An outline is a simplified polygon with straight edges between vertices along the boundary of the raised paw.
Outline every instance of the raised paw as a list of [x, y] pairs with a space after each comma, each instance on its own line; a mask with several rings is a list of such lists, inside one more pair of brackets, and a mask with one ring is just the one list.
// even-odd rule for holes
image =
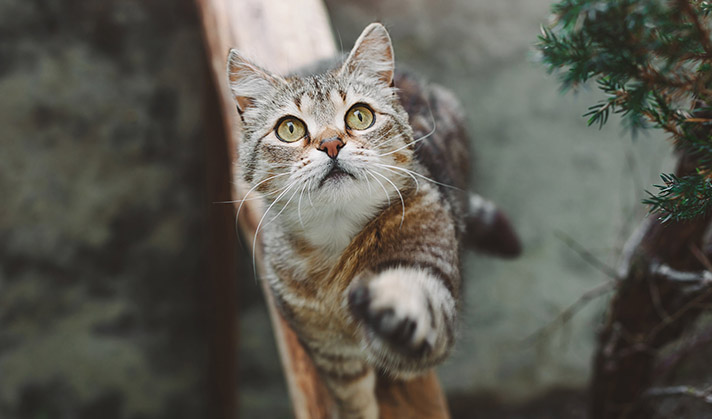
[[392, 349], [406, 356], [421, 357], [431, 351], [437, 337], [432, 303], [421, 284], [412, 276], [413, 270], [393, 269], [382, 272], [370, 281], [357, 284], [348, 292], [348, 303], [352, 315], [363, 324], [374, 337], [380, 339]]

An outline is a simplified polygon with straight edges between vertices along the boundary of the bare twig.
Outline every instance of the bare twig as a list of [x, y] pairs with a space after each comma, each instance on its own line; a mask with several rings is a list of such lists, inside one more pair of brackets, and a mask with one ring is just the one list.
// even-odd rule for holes
[[699, 247], [691, 243], [688, 247], [697, 260], [709, 271], [712, 272], [712, 263], [706, 255], [702, 251]]
[[644, 341], [649, 343], [666, 327], [679, 319], [691, 309], [695, 307], [712, 296], [712, 286], [704, 292], [700, 293], [677, 311], [665, 319], [653, 328], [645, 337]]
[[584, 293], [575, 301], [563, 310], [551, 321], [546, 325], [540, 328], [522, 341], [525, 344], [529, 344], [539, 342], [549, 336], [558, 328], [564, 325], [589, 302], [611, 291], [615, 288], [616, 282], [611, 280], [604, 283], [600, 284]]
[[656, 325], [644, 336], [638, 335], [630, 339], [630, 346], [619, 350], [617, 354], [613, 355], [616, 360], [621, 359], [637, 353], [650, 351], [650, 345], [657, 335], [664, 329], [678, 320], [690, 310], [695, 308], [712, 297], [712, 287], [710, 287], [703, 292], [700, 290], [712, 285], [712, 272], [707, 271], [697, 272], [684, 272], [678, 271], [664, 264], [651, 263], [651, 274], [667, 281], [687, 286], [692, 285], [696, 286], [692, 293], [697, 295], [673, 313], [662, 316], [662, 321]]
[[658, 282], [653, 280], [648, 280], [648, 286], [651, 296], [651, 300], [656, 311], [661, 319], [665, 320], [669, 320], [669, 315], [663, 306], [659, 288]]
[[555, 231], [555, 236], [567, 245], [572, 250], [580, 256], [586, 262], [613, 280], [618, 280], [619, 277], [615, 269], [614, 269], [602, 261], [574, 239], [563, 231]]
[[685, 385], [679, 385], [681, 386], [659, 387], [650, 388], [643, 395], [646, 397], [659, 397], [682, 396], [693, 397], [701, 400], [708, 404], [712, 404], [712, 385], [704, 389], [699, 389]]
[[653, 375], [656, 377], [660, 378], [665, 376], [686, 357], [691, 353], [700, 348], [712, 342], [712, 327], [709, 328], [689, 339], [684, 340], [673, 353], [669, 354], [663, 359], [658, 362]]
[[688, 285], [706, 286], [712, 284], [712, 272], [706, 270], [698, 272], [687, 272], [674, 269], [666, 264], [652, 262], [650, 268], [651, 274], [659, 278], [669, 282], [673, 282], [682, 283]]
[[574, 315], [582, 309], [589, 302], [613, 290], [616, 284], [618, 276], [615, 270], [603, 262], [566, 233], [557, 230], [554, 235], [561, 240], [587, 263], [611, 278], [609, 281], [598, 285], [582, 294], [579, 298], [559, 313], [554, 319], [525, 338], [522, 342], [527, 345], [539, 342], [548, 337], [559, 328], [567, 324]]

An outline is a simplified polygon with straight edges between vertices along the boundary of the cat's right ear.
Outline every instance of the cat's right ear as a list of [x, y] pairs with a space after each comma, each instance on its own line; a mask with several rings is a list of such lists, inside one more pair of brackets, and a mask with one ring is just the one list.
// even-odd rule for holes
[[394, 57], [392, 43], [387, 30], [381, 23], [372, 23], [366, 27], [357, 40], [349, 55], [340, 70], [341, 74], [350, 74], [361, 73], [387, 85], [391, 85], [394, 75]]
[[227, 61], [227, 75], [229, 84], [239, 112], [242, 113], [254, 103], [255, 99], [263, 95], [271, 89], [282, 83], [287, 83], [281, 78], [258, 66], [247, 59], [235, 49], [231, 49]]

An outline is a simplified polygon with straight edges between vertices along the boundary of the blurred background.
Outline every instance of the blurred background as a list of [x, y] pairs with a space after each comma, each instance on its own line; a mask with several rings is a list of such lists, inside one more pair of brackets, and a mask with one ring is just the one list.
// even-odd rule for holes
[[[215, 281], [214, 260], [221, 255], [208, 219], [225, 196], [211, 184], [211, 172], [224, 163], [209, 144], [219, 133], [220, 117], [205, 58], [197, 12], [191, 0], [107, 0], [99, 3], [74, 0], [0, 0], [0, 377], [0, 418], [215, 418], [220, 400], [236, 401], [241, 418], [289, 418], [290, 407], [261, 291], [243, 247], [237, 244], [238, 272], [227, 272], [225, 283]], [[631, 139], [614, 119], [601, 130], [587, 127], [582, 115], [599, 97], [589, 90], [561, 95], [555, 78], [537, 64], [533, 46], [550, 7], [549, 0], [449, 0], [434, 2], [423, 0], [326, 0], [335, 36], [347, 51], [368, 22], [384, 21], [393, 38], [397, 62], [455, 91], [465, 107], [475, 155], [474, 188], [504, 209], [522, 237], [524, 254], [510, 262], [467, 253], [463, 313], [455, 354], [438, 370], [455, 418], [583, 417], [585, 393], [597, 327], [602, 318], [607, 295], [594, 300], [569, 322], [551, 333], [528, 339], [584, 293], [605, 283], [608, 277], [581, 256], [573, 242], [602, 262], [615, 267], [622, 246], [647, 209], [639, 203], [661, 171], [670, 170], [669, 146], [659, 134]], [[215, 381], [236, 375], [239, 380], [237, 394], [223, 394]], [[224, 359], [231, 349], [237, 351], [237, 366]], [[238, 335], [238, 348], [233, 347], [225, 329]], [[231, 218], [228, 204], [217, 210]], [[227, 309], [235, 302], [238, 315]]]

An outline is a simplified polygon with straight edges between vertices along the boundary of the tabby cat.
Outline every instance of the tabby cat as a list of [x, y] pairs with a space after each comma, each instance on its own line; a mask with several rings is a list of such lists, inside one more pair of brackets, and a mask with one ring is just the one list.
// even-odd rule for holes
[[517, 244], [501, 214], [487, 201], [466, 192], [469, 167], [468, 143], [457, 101], [445, 90], [394, 72], [394, 57], [389, 34], [380, 23], [368, 25], [343, 63], [324, 73], [283, 77], [264, 70], [232, 49], [228, 61], [228, 78], [244, 126], [238, 161], [242, 178], [264, 197], [266, 213], [258, 226], [269, 283], [280, 310], [296, 332], [337, 403], [341, 418], [378, 418], [378, 410], [374, 390], [377, 373], [403, 378], [423, 373], [443, 360], [453, 346], [461, 280], [459, 255], [461, 238], [467, 233], [475, 246], [492, 240], [496, 226], [504, 226], [505, 234], [496, 234], [500, 253], [517, 253]]

